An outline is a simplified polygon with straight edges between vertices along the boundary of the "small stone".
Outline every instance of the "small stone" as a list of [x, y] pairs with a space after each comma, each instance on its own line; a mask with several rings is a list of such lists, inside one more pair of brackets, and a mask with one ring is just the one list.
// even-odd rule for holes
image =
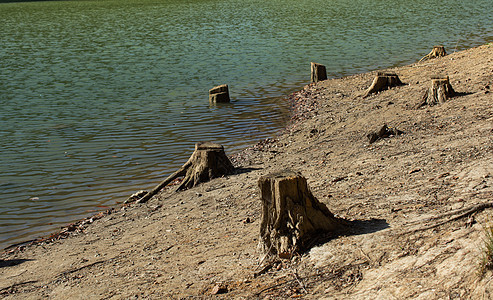
[[212, 289], [211, 294], [213, 295], [224, 294], [228, 292], [228, 290], [227, 286], [223, 285], [216, 284]]

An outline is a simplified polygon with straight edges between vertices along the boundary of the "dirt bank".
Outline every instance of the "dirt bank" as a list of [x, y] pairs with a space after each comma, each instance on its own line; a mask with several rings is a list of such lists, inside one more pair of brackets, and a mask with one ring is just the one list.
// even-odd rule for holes
[[[7, 298], [90, 298], [94, 299], [210, 297], [221, 286], [219, 298], [285, 298], [290, 297], [340, 299], [416, 299], [492, 298], [491, 271], [481, 277], [477, 275], [485, 226], [492, 224], [493, 209], [479, 206], [472, 215], [465, 209], [493, 201], [493, 47], [486, 45], [432, 60], [390, 70], [398, 74], [404, 85], [365, 98], [361, 97], [377, 72], [329, 80], [310, 86], [290, 97], [295, 105], [293, 122], [279, 138], [267, 140], [234, 156], [238, 174], [215, 180], [183, 192], [166, 191], [145, 204], [133, 204], [73, 228], [67, 238], [23, 247], [2, 254], [0, 264], [0, 296]], [[304, 255], [273, 264], [269, 270], [261, 274], [257, 249], [260, 215], [257, 181], [260, 176], [284, 168], [291, 168], [305, 175], [315, 196], [339, 217], [358, 221], [358, 225], [342, 236], [321, 242]], [[414, 108], [430, 84], [430, 77], [437, 74], [450, 76], [450, 82], [459, 95], [440, 105]], [[369, 143], [367, 134], [380, 128], [385, 124], [405, 133]]]

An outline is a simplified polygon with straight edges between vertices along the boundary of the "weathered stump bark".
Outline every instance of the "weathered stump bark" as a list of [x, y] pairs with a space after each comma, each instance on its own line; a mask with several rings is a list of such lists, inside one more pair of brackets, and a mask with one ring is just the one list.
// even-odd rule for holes
[[224, 146], [210, 142], [200, 142], [195, 144], [195, 150], [187, 162], [182, 167], [160, 183], [154, 189], [147, 193], [141, 198], [137, 200], [137, 203], [142, 203], [148, 201], [149, 199], [174, 180], [180, 177], [184, 177], [181, 183], [176, 190], [189, 189], [201, 183], [209, 181], [214, 178], [216, 178], [234, 173], [234, 167], [224, 152]]
[[312, 62], [311, 63], [311, 81], [312, 83], [325, 80], [327, 79], [326, 67], [324, 65]]
[[306, 179], [299, 173], [289, 170], [279, 172], [260, 177], [258, 182], [260, 189], [260, 195], [262, 203], [262, 218], [260, 230], [260, 246], [265, 254], [269, 254], [278, 255], [282, 257], [290, 256], [293, 252], [302, 252], [308, 250], [309, 242], [319, 234], [321, 233], [334, 231], [342, 226], [342, 221], [336, 218], [323, 203], [319, 202], [312, 194], [307, 185]]
[[373, 93], [374, 93], [388, 89], [392, 87], [394, 87], [404, 85], [396, 74], [392, 73], [382, 73], [380, 71], [374, 79], [371, 85], [367, 90], [365, 93], [364, 97], [366, 97]]
[[427, 105], [433, 106], [434, 105], [445, 102], [448, 99], [452, 97], [456, 94], [454, 90], [450, 84], [449, 78], [448, 76], [444, 77], [436, 76], [432, 77], [431, 88], [427, 89], [422, 98], [422, 101], [418, 104], [418, 108]]
[[209, 102], [212, 103], [228, 103], [230, 102], [229, 89], [227, 84], [222, 84], [224, 85], [217, 86], [209, 90]]
[[430, 59], [440, 57], [446, 56], [446, 52], [444, 46], [434, 46], [432, 51], [428, 54], [422, 58], [421, 58], [419, 62]]

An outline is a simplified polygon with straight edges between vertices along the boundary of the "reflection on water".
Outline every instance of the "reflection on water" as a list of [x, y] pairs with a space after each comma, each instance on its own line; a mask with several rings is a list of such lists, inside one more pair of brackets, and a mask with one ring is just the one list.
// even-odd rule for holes
[[[232, 153], [260, 139], [274, 135], [286, 123], [286, 104], [281, 98], [308, 82], [310, 60], [325, 64], [330, 76], [340, 76], [414, 61], [428, 53], [433, 44], [444, 44], [447, 50], [458, 49], [492, 40], [493, 18], [490, 12], [490, 0], [449, 1], [445, 7], [429, 1], [395, 2], [375, 5], [374, 1], [261, 0], [145, 0], [42, 2], [0, 4], [2, 25], [0, 49], [0, 246], [37, 236], [104, 206], [114, 205], [138, 189], [151, 187], [187, 160], [196, 141], [211, 140], [225, 145], [227, 153]], [[209, 107], [207, 92], [209, 88], [224, 83], [229, 84], [233, 103]]]

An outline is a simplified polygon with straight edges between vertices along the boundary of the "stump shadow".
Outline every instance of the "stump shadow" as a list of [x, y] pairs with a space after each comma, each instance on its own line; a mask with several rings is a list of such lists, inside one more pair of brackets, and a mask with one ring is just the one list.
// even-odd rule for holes
[[470, 95], [475, 93], [469, 92], [459, 92], [455, 91], [454, 95], [450, 98], [460, 97]]
[[263, 168], [254, 168], [248, 167], [242, 168], [244, 167], [240, 167], [235, 169], [235, 173], [233, 173], [237, 175], [240, 174], [247, 173], [258, 170], [260, 170]]
[[309, 252], [310, 249], [317, 246], [320, 246], [332, 240], [342, 236], [351, 236], [367, 234], [374, 233], [386, 229], [390, 227], [389, 223], [384, 219], [377, 219], [373, 218], [368, 220], [356, 220], [350, 221], [342, 219], [343, 227], [333, 232], [328, 233], [324, 233], [313, 237], [304, 252], [305, 253]]
[[29, 261], [33, 261], [33, 259], [13, 259], [9, 260], [0, 260], [0, 268], [15, 266], [23, 263]]

